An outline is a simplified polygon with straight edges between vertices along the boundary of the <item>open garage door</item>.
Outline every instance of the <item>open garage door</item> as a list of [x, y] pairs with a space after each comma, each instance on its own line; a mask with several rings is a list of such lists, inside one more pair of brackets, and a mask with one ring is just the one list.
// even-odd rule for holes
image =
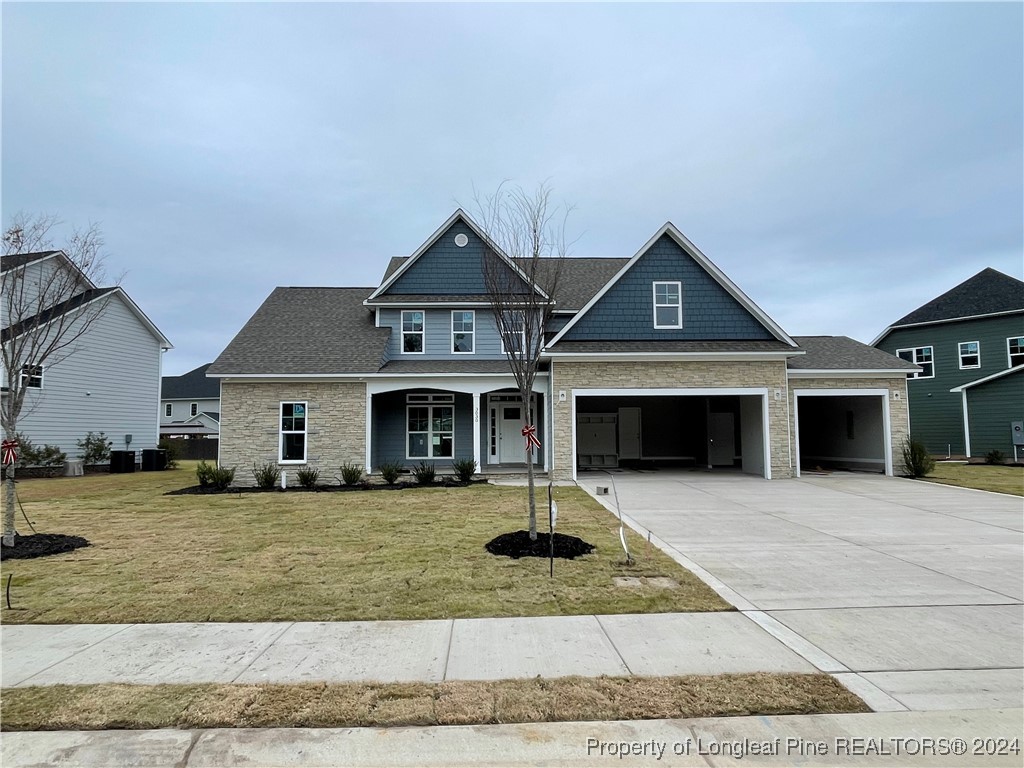
[[883, 390], [869, 392], [844, 390], [795, 390], [797, 476], [802, 471], [829, 470], [841, 470], [892, 474], [887, 391]]
[[611, 390], [593, 394], [575, 393], [575, 465], [580, 470], [622, 467], [651, 469], [661, 467], [694, 467], [704, 469], [731, 469], [767, 477], [769, 464], [764, 413], [766, 396], [763, 392], [745, 393], [672, 394], [673, 390], [623, 391]]

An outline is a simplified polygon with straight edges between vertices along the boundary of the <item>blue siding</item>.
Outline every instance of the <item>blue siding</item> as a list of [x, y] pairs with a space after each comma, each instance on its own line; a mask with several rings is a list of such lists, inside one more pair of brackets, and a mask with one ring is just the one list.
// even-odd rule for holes
[[[372, 432], [372, 464], [375, 471], [383, 461], [395, 460], [410, 468], [419, 464], [421, 459], [406, 459], [407, 422], [407, 395], [411, 393], [437, 393], [437, 390], [410, 389], [404, 391], [378, 394], [373, 397]], [[455, 392], [454, 437], [455, 459], [473, 458], [473, 426], [472, 395]], [[433, 463], [439, 471], [450, 471], [450, 462], [443, 459], [423, 459], [429, 463]]]
[[[429, 248], [385, 291], [385, 295], [407, 295], [412, 294], [449, 295], [486, 294], [482, 262], [485, 250], [482, 240], [462, 221], [458, 220]], [[458, 234], [467, 235], [468, 244], [459, 248], [454, 241]], [[517, 284], [525, 285], [520, 278], [515, 278]]]
[[475, 338], [473, 354], [451, 352], [451, 309], [433, 309], [424, 307], [424, 354], [402, 354], [401, 309], [384, 308], [380, 309], [380, 325], [392, 329], [385, 353], [385, 360], [416, 359], [460, 359], [469, 360], [492, 359], [505, 359], [492, 309], [488, 307], [475, 307]]
[[[565, 336], [565, 340], [769, 340], [775, 337], [693, 259], [666, 234], [649, 248], [632, 267], [589, 311]], [[653, 282], [665, 280], [682, 282], [683, 329], [654, 329], [653, 324]]]

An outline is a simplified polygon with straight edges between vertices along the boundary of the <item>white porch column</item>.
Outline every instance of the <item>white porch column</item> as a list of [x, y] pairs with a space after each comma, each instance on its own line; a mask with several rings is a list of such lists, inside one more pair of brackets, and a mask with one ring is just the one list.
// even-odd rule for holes
[[372, 405], [373, 399], [373, 395], [367, 387], [365, 418], [365, 472], [368, 476], [371, 471], [371, 463], [372, 451], [371, 447], [372, 429], [372, 420], [373, 410]]
[[480, 392], [473, 392], [472, 397], [473, 421], [473, 433], [474, 437], [473, 444], [473, 455], [477, 468], [478, 472], [482, 471], [481, 453], [480, 446], [481, 442], [480, 437], [481, 414], [480, 413]]

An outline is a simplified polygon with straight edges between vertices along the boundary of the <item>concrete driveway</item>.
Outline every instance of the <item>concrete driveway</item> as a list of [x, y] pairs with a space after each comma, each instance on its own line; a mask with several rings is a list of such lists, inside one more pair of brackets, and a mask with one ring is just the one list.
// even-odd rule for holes
[[[834, 673], [878, 710], [1019, 707], [1024, 699], [1024, 499], [897, 478], [842, 474], [770, 481], [739, 474], [679, 471], [582, 473], [579, 483], [589, 490], [614, 484], [622, 511], [636, 528], [708, 582], [749, 617], [824, 671]], [[606, 506], [615, 497], [597, 496]]]

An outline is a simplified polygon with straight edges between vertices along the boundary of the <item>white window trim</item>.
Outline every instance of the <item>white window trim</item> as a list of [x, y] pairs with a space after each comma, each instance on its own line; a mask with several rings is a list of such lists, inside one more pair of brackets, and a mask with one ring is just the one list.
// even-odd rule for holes
[[[1007, 357], [1007, 365], [1009, 369], [1015, 367], [1012, 361], [1012, 355], [1010, 349], [1011, 349], [1010, 342], [1017, 339], [1024, 339], [1024, 337], [1020, 336], [1015, 336], [1011, 337], [1007, 337], [1006, 341]], [[1024, 352], [1024, 347], [1022, 347], [1022, 352]], [[1024, 363], [1018, 363], [1017, 365], [1024, 364]]]
[[172, 417], [173, 413], [173, 403], [166, 403], [164, 410], [164, 418], [168, 418]]
[[[456, 431], [455, 426], [456, 416], [454, 398], [452, 394], [452, 401], [436, 400], [407, 403], [405, 431], [405, 452], [407, 461], [456, 461]], [[452, 428], [451, 432], [452, 446], [452, 456], [433, 456], [433, 444], [432, 437], [434, 433], [432, 428], [433, 420], [433, 410], [435, 408], [450, 407], [452, 410]], [[411, 456], [409, 449], [409, 434], [425, 434], [421, 431], [411, 432], [409, 428], [409, 408], [428, 408], [428, 428], [425, 433], [428, 437], [427, 443], [429, 456]], [[437, 434], [447, 434], [447, 432], [441, 432]]]
[[[20, 386], [24, 389], [43, 389], [44, 383], [45, 367], [40, 365], [35, 366], [23, 365], [20, 377]], [[38, 376], [33, 376], [29, 373], [25, 372], [24, 368], [37, 368], [39, 371]], [[32, 378], [38, 378], [39, 382], [38, 386], [34, 386], [28, 383]]]
[[[526, 350], [526, 335], [525, 328], [521, 328], [518, 335], [519, 335], [521, 346], [520, 350], [511, 352], [511, 354], [524, 354]], [[506, 334], [500, 334], [501, 338], [501, 346], [502, 354], [508, 354], [510, 353], [505, 344], [506, 338]]]
[[[277, 418], [277, 423], [279, 438], [278, 463], [281, 464], [294, 465], [307, 463], [308, 449], [308, 428], [309, 410], [307, 401], [300, 401], [291, 400], [287, 401], [280, 401]], [[302, 404], [305, 416], [303, 420], [304, 424], [304, 430], [287, 430], [282, 429], [283, 411], [284, 404]], [[301, 434], [304, 436], [303, 447], [303, 456], [301, 460], [294, 459], [286, 460], [283, 458], [284, 434]]]
[[[682, 329], [682, 294], [681, 281], [653, 281], [652, 285], [653, 317], [652, 316], [654, 329]], [[675, 286], [678, 298], [678, 302], [670, 304], [658, 304], [657, 287], [666, 285]], [[677, 311], [677, 322], [673, 324], [658, 324], [658, 309], [674, 307]]]
[[[981, 352], [980, 341], [969, 341], [965, 342], [958, 342], [957, 345], [958, 361], [960, 370], [979, 369], [982, 367], [981, 362]], [[976, 355], [978, 359], [977, 365], [964, 365], [963, 362], [964, 353], [961, 346], [966, 344], [972, 344], [976, 345], [977, 349]], [[968, 356], [972, 356], [972, 353], [968, 353]]]
[[[459, 309], [450, 311], [451, 322], [450, 347], [452, 355], [473, 355], [476, 351], [475, 337], [476, 321], [475, 310], [467, 310]], [[467, 334], [472, 337], [472, 348], [469, 352], [463, 351], [457, 351], [455, 348], [455, 337], [454, 322], [456, 313], [463, 314], [467, 312], [473, 316], [472, 322], [473, 330]], [[464, 330], [459, 332], [466, 335]]]
[[[427, 314], [426, 310], [420, 309], [409, 309], [400, 311], [400, 323], [399, 327], [400, 335], [400, 340], [399, 353], [403, 355], [417, 355], [426, 353], [426, 324]], [[421, 331], [410, 331], [406, 332], [404, 329], [404, 315], [407, 313], [414, 313], [417, 312], [421, 313], [423, 318], [422, 327]], [[411, 352], [405, 351], [404, 338], [406, 333], [413, 334], [419, 334], [421, 337], [421, 350], [418, 352]]]
[[927, 376], [919, 372], [910, 372], [908, 377], [912, 380], [927, 379], [933, 379], [935, 376], [936, 362], [936, 358], [934, 345], [922, 345], [921, 347], [905, 348], [898, 349], [894, 352], [898, 358], [900, 353], [909, 351], [913, 353], [913, 358], [912, 362], [916, 365], [921, 365], [917, 358], [917, 351], [924, 349], [931, 349], [931, 361], [924, 361], [931, 364], [932, 368], [932, 374]]
[[190, 402], [190, 410], [189, 414], [191, 418], [199, 415], [198, 402]]

